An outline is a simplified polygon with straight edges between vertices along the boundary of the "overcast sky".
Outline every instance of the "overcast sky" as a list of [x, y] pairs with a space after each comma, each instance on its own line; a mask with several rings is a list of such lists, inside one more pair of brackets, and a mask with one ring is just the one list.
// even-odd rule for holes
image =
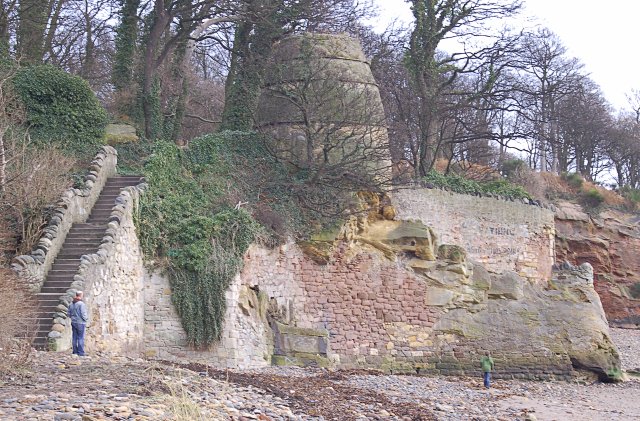
[[[640, 19], [640, 0], [524, 0], [526, 7], [517, 25], [533, 27], [536, 22], [547, 27], [557, 34], [568, 49], [568, 54], [578, 58], [584, 63], [585, 69], [601, 87], [606, 97], [615, 108], [626, 107], [625, 95], [632, 89], [640, 89]], [[409, 6], [405, 0], [374, 0], [380, 8], [379, 26], [384, 27], [396, 18], [407, 23], [413, 21]], [[530, 23], [526, 19], [534, 19]]]

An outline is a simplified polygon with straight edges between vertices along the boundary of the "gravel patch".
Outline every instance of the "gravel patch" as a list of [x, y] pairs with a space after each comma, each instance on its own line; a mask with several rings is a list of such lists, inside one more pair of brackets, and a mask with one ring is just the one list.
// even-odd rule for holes
[[35, 352], [33, 370], [19, 377], [0, 379], [0, 419], [5, 420], [219, 420], [310, 420], [314, 421], [335, 420], [442, 420], [446, 421], [545, 420], [571, 421], [596, 420], [640, 420], [640, 377], [633, 376], [640, 367], [640, 330], [611, 329], [611, 334], [620, 351], [623, 368], [631, 373], [630, 380], [619, 384], [605, 384], [580, 380], [572, 382], [542, 382], [507, 380], [495, 380], [491, 389], [485, 389], [480, 378], [463, 378], [387, 375], [366, 371], [334, 371], [318, 368], [270, 367], [254, 370], [218, 370], [199, 364], [181, 365], [102, 355], [83, 358], [57, 353]]

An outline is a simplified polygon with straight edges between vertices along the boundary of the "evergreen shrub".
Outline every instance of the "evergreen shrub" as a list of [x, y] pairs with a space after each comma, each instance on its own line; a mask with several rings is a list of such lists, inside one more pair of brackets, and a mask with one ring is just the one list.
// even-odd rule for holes
[[261, 225], [253, 216], [258, 209], [268, 209], [281, 215], [285, 221], [295, 221], [295, 201], [289, 196], [290, 190], [284, 187], [290, 181], [285, 170], [264, 150], [260, 135], [246, 132], [222, 132], [201, 137], [191, 142], [189, 149], [181, 149], [169, 142], [157, 142], [144, 167], [144, 173], [149, 183], [149, 189], [141, 199], [136, 223], [145, 257], [157, 266], [163, 266], [169, 277], [172, 290], [172, 299], [187, 334], [189, 343], [196, 348], [205, 348], [220, 338], [225, 315], [225, 291], [242, 266], [243, 256], [251, 243], [257, 240], [268, 243], [270, 237], [269, 226]]
[[190, 142], [189, 149], [181, 149], [171, 142], [156, 142], [152, 153], [146, 160], [143, 172], [149, 182], [149, 190], [141, 197], [136, 223], [142, 248], [147, 261], [165, 269], [171, 283], [172, 299], [191, 345], [197, 348], [205, 348], [220, 338], [225, 315], [225, 292], [242, 265], [244, 254], [251, 243], [257, 242], [270, 247], [279, 244], [290, 235], [298, 239], [304, 239], [335, 223], [341, 217], [332, 212], [321, 213], [332, 205], [346, 199], [329, 187], [315, 184], [301, 171], [296, 170], [279, 161], [269, 151], [268, 137], [252, 132], [225, 131], [203, 136]]
[[80, 77], [71, 75], [58, 68], [47, 65], [20, 68], [14, 78], [14, 86], [24, 105], [27, 113], [27, 121], [30, 127], [31, 136], [35, 141], [46, 144], [51, 143], [84, 157], [92, 156], [99, 145], [103, 143], [104, 132], [108, 119], [106, 112], [97, 99], [87, 82]]
[[605, 198], [602, 193], [600, 193], [597, 189], [593, 188], [582, 193], [581, 198], [584, 205], [591, 208], [597, 208], [605, 202]]
[[486, 182], [479, 182], [467, 179], [459, 175], [455, 174], [444, 175], [432, 169], [424, 178], [424, 182], [432, 185], [435, 187], [445, 188], [456, 193], [467, 194], [492, 194], [516, 198], [526, 198], [531, 199], [530, 195], [524, 188], [510, 183], [506, 180], [498, 180]]
[[561, 174], [562, 179], [564, 179], [567, 183], [571, 187], [575, 189], [579, 189], [583, 186], [584, 180], [580, 174], [576, 173], [566, 173], [566, 172]]

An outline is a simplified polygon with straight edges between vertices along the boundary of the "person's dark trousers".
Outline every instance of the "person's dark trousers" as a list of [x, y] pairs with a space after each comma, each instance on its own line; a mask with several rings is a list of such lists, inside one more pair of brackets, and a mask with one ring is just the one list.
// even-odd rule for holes
[[76, 354], [80, 356], [85, 356], [84, 346], [85, 324], [72, 323], [72, 340], [73, 354]]
[[491, 374], [490, 372], [484, 372], [483, 375], [484, 385], [486, 388], [490, 388]]

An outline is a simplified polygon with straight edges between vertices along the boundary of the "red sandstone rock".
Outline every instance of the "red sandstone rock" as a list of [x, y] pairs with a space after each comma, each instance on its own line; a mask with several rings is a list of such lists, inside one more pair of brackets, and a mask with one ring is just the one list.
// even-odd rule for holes
[[[617, 211], [607, 211], [595, 218], [584, 213], [576, 218], [575, 205], [560, 204], [560, 209], [556, 214], [556, 254], [558, 262], [567, 261], [576, 264], [588, 262], [594, 267], [594, 286], [600, 297], [608, 320], [615, 325], [640, 325], [640, 300], [632, 298], [628, 290], [635, 284], [640, 282], [640, 228], [637, 223], [637, 217]], [[562, 210], [567, 207], [572, 207], [571, 218], [565, 217], [567, 213]]]

